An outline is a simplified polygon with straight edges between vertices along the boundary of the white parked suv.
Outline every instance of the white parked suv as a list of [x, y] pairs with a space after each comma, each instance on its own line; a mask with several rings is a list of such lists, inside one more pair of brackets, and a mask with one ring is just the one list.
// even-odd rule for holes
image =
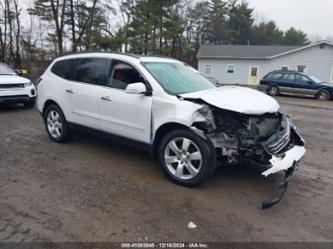
[[35, 105], [35, 101], [37, 93], [35, 87], [30, 80], [23, 77], [18, 76], [15, 71], [5, 64], [0, 63], [0, 104], [15, 103], [22, 103], [28, 107], [32, 107]]
[[107, 53], [88, 53], [67, 56], [56, 59], [41, 77], [38, 87], [38, 109], [42, 113], [47, 131], [51, 139], [56, 142], [65, 142], [76, 129], [83, 127], [105, 134], [110, 134], [124, 142], [131, 142], [149, 150], [159, 162], [163, 170], [172, 181], [185, 186], [193, 186], [202, 182], [214, 172], [217, 161], [231, 165], [250, 160], [265, 165], [263, 175], [267, 176], [285, 170], [288, 177], [305, 153], [304, 142], [289, 117], [280, 111], [280, 106], [274, 99], [258, 91], [242, 87], [230, 86], [219, 87], [193, 68], [177, 60], [166, 58]]

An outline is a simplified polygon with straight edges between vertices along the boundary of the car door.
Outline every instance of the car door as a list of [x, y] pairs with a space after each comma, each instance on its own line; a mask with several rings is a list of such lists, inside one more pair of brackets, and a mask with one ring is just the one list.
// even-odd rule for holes
[[280, 92], [289, 94], [293, 94], [296, 93], [297, 89], [295, 88], [297, 87], [295, 83], [295, 73], [291, 73], [287, 72], [289, 73], [283, 73], [283, 77], [282, 75], [279, 85], [280, 85]]
[[297, 74], [296, 77], [296, 83], [299, 87], [298, 92], [303, 95], [310, 96], [315, 96], [319, 87], [319, 85], [306, 76], [301, 74]]
[[101, 117], [101, 129], [106, 132], [125, 137], [141, 142], [150, 143], [152, 110], [152, 97], [141, 94], [132, 94], [126, 93], [126, 87], [130, 84], [141, 82], [145, 84], [148, 84], [140, 72], [134, 67], [128, 63], [118, 60], [113, 60], [109, 72], [107, 81], [105, 85], [105, 91], [99, 96]]
[[281, 81], [280, 79], [282, 78], [283, 74], [279, 72], [271, 72], [273, 73], [269, 73], [267, 76], [266, 75], [263, 79], [260, 84], [264, 85], [268, 87], [269, 86], [275, 86], [279, 87], [279, 85]]
[[100, 129], [100, 119], [99, 115], [100, 111], [99, 106], [99, 99], [104, 91], [104, 87], [101, 86], [105, 80], [106, 76], [106, 71], [108, 67], [109, 60], [102, 58], [82, 58], [77, 68], [74, 81], [69, 84], [66, 90], [66, 95], [67, 93], [69, 99], [71, 111], [72, 122], [80, 125], [95, 129]]

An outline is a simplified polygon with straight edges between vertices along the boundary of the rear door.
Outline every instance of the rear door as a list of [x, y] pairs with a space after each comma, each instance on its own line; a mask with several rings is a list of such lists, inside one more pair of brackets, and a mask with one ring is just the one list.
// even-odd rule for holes
[[70, 101], [72, 121], [73, 122], [80, 125], [95, 129], [100, 129], [99, 108], [99, 99], [104, 91], [104, 87], [101, 86], [105, 83], [106, 74], [107, 70], [110, 64], [110, 60], [103, 58], [82, 58], [77, 68], [74, 81], [72, 81], [65, 91]]
[[287, 72], [289, 73], [283, 73], [283, 76], [281, 77], [279, 85], [280, 85], [280, 92], [285, 93], [291, 94], [296, 93], [297, 89], [297, 85], [295, 83], [295, 79], [296, 75], [295, 73], [291, 73]]
[[283, 74], [279, 72], [274, 72], [270, 73], [261, 80], [260, 85], [261, 83], [260, 89], [263, 90], [268, 90], [266, 89], [270, 86], [275, 86], [279, 87], [280, 81], [281, 83], [281, 79], [283, 76]]

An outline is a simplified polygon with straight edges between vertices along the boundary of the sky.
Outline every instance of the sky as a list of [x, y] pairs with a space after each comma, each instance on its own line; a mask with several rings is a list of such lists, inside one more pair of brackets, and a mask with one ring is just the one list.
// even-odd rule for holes
[[[277, 25], [284, 31], [288, 29], [292, 26], [303, 31], [309, 35], [310, 40], [314, 41], [326, 39], [333, 41], [333, 0], [248, 0], [250, 7], [255, 8], [255, 16], [258, 21], [262, 20], [267, 21], [272, 20], [276, 21]], [[32, 0], [20, 0], [26, 7], [31, 6]], [[199, 0], [193, 0], [194, 2]]]
[[333, 38], [333, 0], [248, 0], [251, 7], [255, 9], [255, 14], [258, 19], [269, 20], [274, 20], [282, 30], [286, 30], [290, 27], [293, 26], [298, 29], [302, 30], [310, 36], [319, 36], [322, 38]]

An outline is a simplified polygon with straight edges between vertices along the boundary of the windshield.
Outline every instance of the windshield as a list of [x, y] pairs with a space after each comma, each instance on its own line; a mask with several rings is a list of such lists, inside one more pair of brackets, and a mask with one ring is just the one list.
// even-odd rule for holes
[[308, 77], [314, 82], [317, 83], [319, 83], [324, 82], [320, 80], [314, 76], [312, 76]]
[[197, 71], [191, 67], [183, 63], [171, 62], [148, 62], [143, 64], [146, 68], [154, 77], [167, 92], [173, 94], [179, 94], [190, 93], [213, 88], [217, 87], [214, 83], [209, 80]]
[[11, 69], [11, 68], [4, 64], [0, 64], [0, 75], [16, 75], [15, 71]]

